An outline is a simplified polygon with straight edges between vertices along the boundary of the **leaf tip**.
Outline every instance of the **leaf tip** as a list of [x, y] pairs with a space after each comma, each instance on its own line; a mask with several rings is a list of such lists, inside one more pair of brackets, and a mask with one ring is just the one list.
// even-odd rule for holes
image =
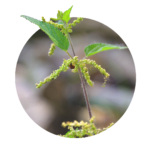
[[28, 16], [22, 15], [20, 17], [26, 18]]

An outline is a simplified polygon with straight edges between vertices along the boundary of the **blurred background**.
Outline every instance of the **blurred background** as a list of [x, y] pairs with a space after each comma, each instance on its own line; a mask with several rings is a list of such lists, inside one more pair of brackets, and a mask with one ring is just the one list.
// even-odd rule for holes
[[[43, 31], [39, 30], [27, 42], [21, 52], [16, 67], [16, 85], [18, 96], [23, 107], [31, 119], [37, 124], [49, 132], [56, 134], [64, 134], [69, 130], [60, 126], [62, 122], [78, 120], [76, 121], [88, 121], [89, 119], [88, 113], [82, 91], [80, 79], [78, 73], [72, 73], [70, 68], [67, 72], [62, 72], [57, 79], [45, 84], [40, 88], [36, 90], [35, 83], [38, 83], [48, 76], [61, 65], [64, 59], [69, 59], [68, 55], [63, 51], [58, 48], [55, 51], [53, 56], [49, 57], [48, 54], [49, 49], [52, 42]], [[94, 60], [105, 69], [110, 74], [110, 78], [107, 82], [106, 87], [102, 87], [103, 81], [104, 83], [103, 77], [97, 69], [89, 66], [89, 70], [91, 77], [91, 79], [94, 83], [94, 88], [86, 85], [91, 106], [93, 116], [95, 116], [95, 123], [98, 129], [106, 127], [112, 122], [116, 123], [120, 119], [127, 109], [132, 99], [134, 93], [136, 76], [135, 73], [135, 68], [132, 56], [129, 50], [125, 49], [126, 50], [115, 50], [105, 51], [89, 57], [89, 58]], [[112, 30], [106, 26], [98, 22], [88, 19], [84, 19], [81, 23], [73, 27], [73, 33], [70, 34], [76, 54], [81, 59], [85, 56], [84, 49], [87, 45], [95, 43], [106, 43], [127, 46], [121, 38]], [[73, 56], [70, 46], [68, 52]], [[73, 18], [69, 21], [71, 22], [77, 18]]]

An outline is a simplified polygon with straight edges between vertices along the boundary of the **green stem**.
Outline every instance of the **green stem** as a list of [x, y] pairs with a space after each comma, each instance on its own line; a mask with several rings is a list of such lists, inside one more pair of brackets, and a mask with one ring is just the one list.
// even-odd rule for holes
[[71, 55], [70, 55], [68, 51], [65, 52], [69, 55], [69, 57], [73, 59]]

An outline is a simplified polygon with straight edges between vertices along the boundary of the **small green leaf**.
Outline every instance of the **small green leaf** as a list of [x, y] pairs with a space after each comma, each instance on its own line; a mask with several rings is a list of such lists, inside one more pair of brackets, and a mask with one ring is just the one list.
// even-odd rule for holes
[[84, 51], [86, 55], [86, 56], [90, 56], [103, 51], [115, 49], [126, 49], [127, 47], [113, 45], [102, 43], [94, 43], [96, 44], [92, 44], [88, 46], [84, 49]]
[[49, 37], [56, 45], [57, 46], [61, 49], [65, 51], [67, 51], [69, 46], [69, 42], [68, 40], [58, 28], [53, 25], [46, 22], [40, 21], [36, 19], [26, 16], [22, 15], [21, 17], [25, 18], [26, 19], [32, 23], [33, 23], [39, 26], [41, 30], [45, 32]]
[[69, 131], [64, 135], [67, 135], [73, 131]]
[[63, 13], [63, 19], [67, 24], [70, 19], [70, 13], [73, 6], [70, 7], [70, 8]]

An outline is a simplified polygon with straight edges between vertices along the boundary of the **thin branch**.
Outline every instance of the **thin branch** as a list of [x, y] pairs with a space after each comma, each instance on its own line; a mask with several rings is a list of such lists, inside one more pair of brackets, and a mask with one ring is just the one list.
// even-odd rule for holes
[[69, 57], [73, 59], [71, 55], [70, 55], [68, 51], [65, 52], [69, 55]]

